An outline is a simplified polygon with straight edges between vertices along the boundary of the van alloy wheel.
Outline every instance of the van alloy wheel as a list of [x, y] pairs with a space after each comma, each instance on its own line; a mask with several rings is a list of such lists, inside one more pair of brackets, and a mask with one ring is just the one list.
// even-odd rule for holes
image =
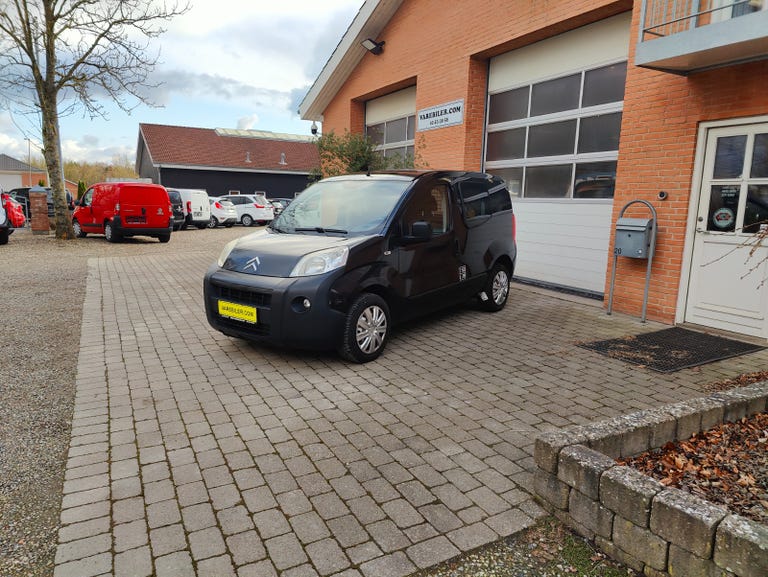
[[509, 295], [509, 285], [510, 281], [508, 269], [502, 264], [496, 263], [490, 272], [483, 291], [485, 294], [485, 300], [481, 296], [480, 303], [483, 308], [488, 311], [495, 312], [501, 310], [505, 305]]
[[115, 232], [113, 226], [111, 222], [107, 222], [104, 226], [104, 233], [107, 241], [112, 243], [119, 242], [120, 238], [119, 234]]
[[87, 236], [87, 233], [82, 230], [82, 226], [80, 225], [79, 221], [75, 219], [72, 224], [75, 237], [79, 238], [83, 238]]
[[388, 340], [391, 322], [389, 309], [384, 299], [374, 294], [362, 294], [351, 306], [346, 319], [342, 341], [339, 352], [342, 357], [353, 362], [364, 363], [375, 359], [382, 353]]

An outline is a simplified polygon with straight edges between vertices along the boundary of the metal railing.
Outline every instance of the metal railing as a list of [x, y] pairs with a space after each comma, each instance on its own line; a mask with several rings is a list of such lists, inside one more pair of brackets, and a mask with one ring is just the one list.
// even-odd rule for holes
[[737, 17], [746, 15], [766, 8], [767, 0], [644, 0], [642, 5], [641, 18], [641, 41], [646, 41], [658, 37], [668, 36]]

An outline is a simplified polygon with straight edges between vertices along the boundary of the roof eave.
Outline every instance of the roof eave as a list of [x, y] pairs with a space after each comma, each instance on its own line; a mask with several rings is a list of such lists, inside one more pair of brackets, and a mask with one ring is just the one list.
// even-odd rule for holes
[[323, 113], [327, 107], [367, 52], [360, 43], [367, 38], [377, 39], [404, 0], [366, 0], [299, 106], [299, 115], [303, 120], [323, 121]]

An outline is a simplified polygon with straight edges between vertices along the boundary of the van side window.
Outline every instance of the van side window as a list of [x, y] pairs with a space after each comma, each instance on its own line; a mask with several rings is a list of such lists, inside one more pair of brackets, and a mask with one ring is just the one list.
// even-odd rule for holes
[[459, 188], [463, 206], [463, 210], [466, 218], [472, 218], [491, 215], [497, 212], [508, 210], [512, 208], [510, 195], [503, 183], [483, 181], [469, 179], [461, 182]]
[[82, 206], [89, 206], [92, 204], [93, 192], [94, 188], [89, 188], [84, 194], [81, 201]]
[[450, 216], [448, 200], [448, 185], [441, 183], [437, 183], [426, 187], [419, 188], [408, 200], [401, 221], [401, 230], [407, 235], [412, 233], [412, 226], [414, 222], [425, 221], [431, 224], [433, 237], [448, 232], [450, 225]]

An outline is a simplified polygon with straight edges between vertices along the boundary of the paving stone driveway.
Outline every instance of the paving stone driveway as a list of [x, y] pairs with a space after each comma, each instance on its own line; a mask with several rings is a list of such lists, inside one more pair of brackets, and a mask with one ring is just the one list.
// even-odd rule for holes
[[520, 530], [543, 513], [531, 499], [534, 437], [537, 432], [701, 395], [695, 384], [742, 372], [768, 360], [766, 351], [666, 376], [604, 358], [574, 345], [576, 341], [619, 336], [660, 328], [618, 314], [608, 318], [596, 304], [515, 285], [508, 308], [498, 314], [483, 313], [468, 306], [409, 325], [396, 333], [382, 359], [362, 366], [346, 364], [334, 356], [263, 349], [216, 333], [206, 325], [200, 279], [220, 249], [187, 253], [182, 242], [171, 242], [158, 256], [101, 258], [90, 261], [82, 330], [71, 446], [67, 463], [55, 577], [128, 576], [184, 577], [188, 575], [249, 577], [330, 575], [375, 577], [404, 576]]

